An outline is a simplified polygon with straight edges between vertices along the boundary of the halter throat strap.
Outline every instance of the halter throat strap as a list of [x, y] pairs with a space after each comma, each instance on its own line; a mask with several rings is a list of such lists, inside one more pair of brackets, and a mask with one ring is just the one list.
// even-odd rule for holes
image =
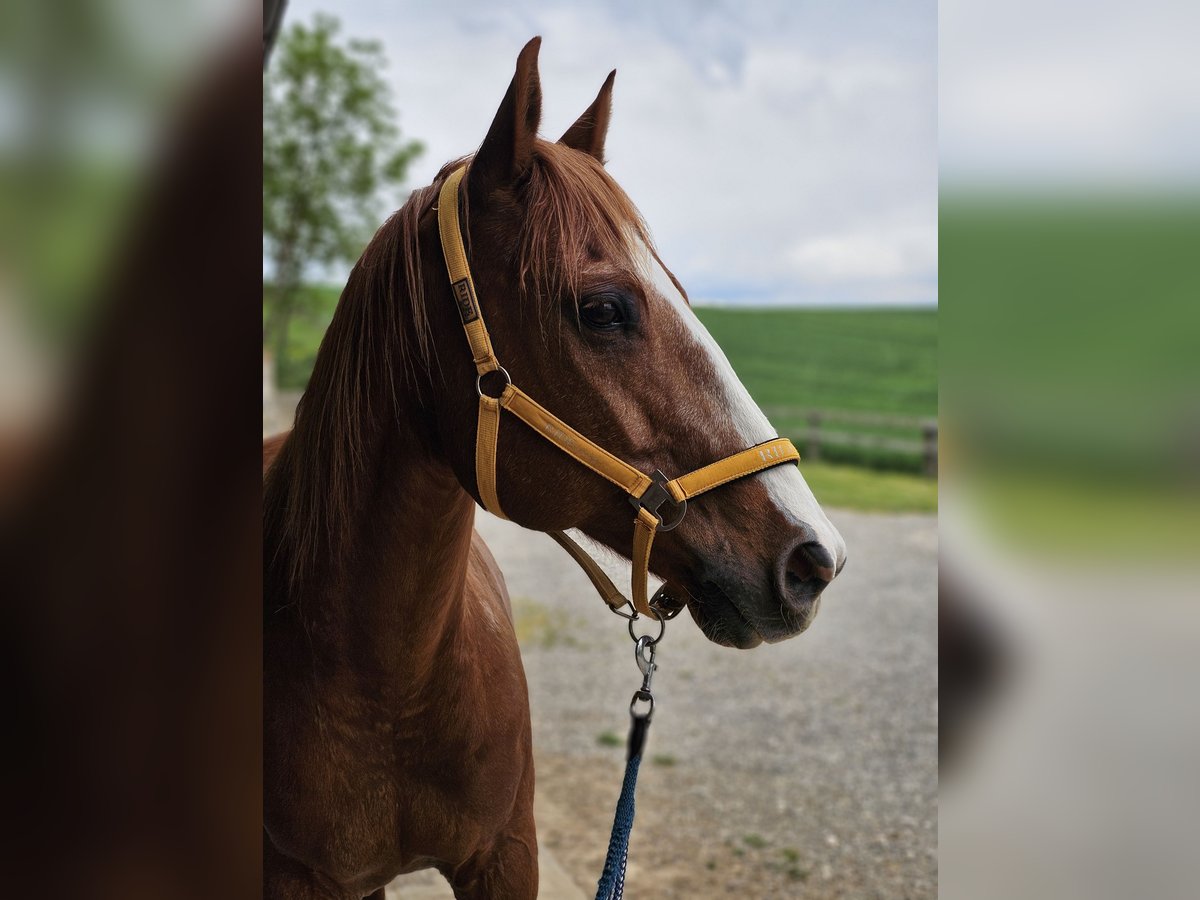
[[[624, 491], [635, 509], [631, 598], [627, 600], [598, 565], [575, 541], [562, 532], [548, 532], [581, 566], [605, 602], [616, 611], [629, 603], [641, 615], [660, 618], [647, 595], [650, 556], [656, 532], [673, 528], [683, 519], [688, 501], [712, 489], [769, 468], [799, 461], [799, 453], [789, 440], [779, 437], [733, 454], [687, 474], [669, 480], [659, 471], [649, 476], [588, 439], [515, 386], [497, 359], [484, 321], [470, 270], [459, 219], [460, 189], [466, 166], [456, 169], [442, 184], [437, 205], [440, 239], [453, 294], [476, 367], [479, 410], [476, 444], [476, 476], [479, 495], [486, 510], [506, 519], [498, 496], [496, 474], [501, 414], [505, 409], [576, 461]], [[484, 393], [483, 377], [494, 372], [502, 376], [504, 387], [496, 398]]]

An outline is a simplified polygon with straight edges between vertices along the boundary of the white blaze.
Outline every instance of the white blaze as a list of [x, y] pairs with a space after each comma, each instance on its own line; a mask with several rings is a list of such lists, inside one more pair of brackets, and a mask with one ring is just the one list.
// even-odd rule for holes
[[[698, 345], [708, 357], [718, 378], [718, 396], [714, 398], [728, 412], [733, 426], [743, 441], [743, 447], [732, 448], [731, 453], [775, 438], [777, 433], [737, 376], [723, 351], [697, 317], [657, 258], [639, 240], [636, 260], [648, 284], [670, 304]], [[830, 523], [796, 465], [784, 465], [769, 469], [754, 476], [764, 484], [771, 500], [784, 515], [795, 523], [806, 525], [813, 530], [816, 539], [830, 551], [839, 562], [846, 556], [845, 544], [837, 529]]]

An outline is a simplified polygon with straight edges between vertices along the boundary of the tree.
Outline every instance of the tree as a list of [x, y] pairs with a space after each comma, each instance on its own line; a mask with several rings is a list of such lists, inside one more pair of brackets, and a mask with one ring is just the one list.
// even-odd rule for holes
[[358, 40], [338, 41], [339, 22], [331, 16], [318, 14], [310, 25], [296, 23], [283, 35], [264, 81], [263, 158], [263, 209], [264, 255], [273, 265], [273, 289], [264, 291], [264, 349], [272, 352], [277, 365], [287, 352], [289, 325], [314, 299], [300, 288], [309, 267], [355, 258], [380, 220], [379, 204], [385, 189], [401, 184], [409, 164], [423, 149], [419, 142], [402, 140], [390, 92], [380, 75], [386, 61], [379, 42]]

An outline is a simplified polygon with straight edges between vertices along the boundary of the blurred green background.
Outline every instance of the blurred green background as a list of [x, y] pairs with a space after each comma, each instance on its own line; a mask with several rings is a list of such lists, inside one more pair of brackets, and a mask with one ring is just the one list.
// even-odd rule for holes
[[1200, 531], [1197, 499], [1200, 477], [1200, 198], [1195, 192], [1038, 191], [1028, 188], [1018, 191], [944, 190], [940, 222], [940, 285], [945, 304], [940, 357], [941, 409], [949, 470], [968, 478], [972, 501], [1009, 544], [1050, 553], [1192, 554]]

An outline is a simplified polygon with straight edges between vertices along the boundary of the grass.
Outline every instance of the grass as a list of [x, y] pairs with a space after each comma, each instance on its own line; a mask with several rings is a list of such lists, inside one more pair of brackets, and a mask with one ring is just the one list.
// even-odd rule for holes
[[802, 471], [813, 492], [823, 506], [878, 512], [907, 512], [936, 513], [938, 506], [938, 485], [935, 479], [901, 472], [884, 472], [866, 468], [821, 462], [813, 463], [801, 462]]
[[755, 401], [764, 406], [791, 406], [919, 416], [936, 416], [938, 399], [937, 378], [937, 313], [933, 310], [829, 310], [797, 309], [757, 310], [697, 307], [698, 316], [720, 344]]
[[[783, 847], [778, 850], [779, 859], [775, 859], [773, 854], [767, 852], [772, 843], [760, 834], [752, 833], [743, 836], [740, 843], [728, 838], [724, 843], [734, 857], [752, 865], [758, 865], [772, 872], [779, 873], [792, 882], [806, 882], [810, 876], [810, 869], [801, 862], [801, 854], [793, 847]], [[716, 859], [709, 859], [705, 866], [711, 871], [717, 868]]]
[[[803, 448], [809, 425], [807, 411], [814, 409], [832, 412], [884, 414], [909, 418], [937, 417], [937, 311], [932, 309], [869, 310], [697, 308], [697, 314], [717, 340], [754, 399], [768, 411], [774, 425]], [[898, 438], [919, 447], [920, 432], [916, 424], [902, 427], [831, 420], [821, 427], [827, 438], [821, 446], [826, 460], [874, 468], [920, 473], [920, 451], [839, 443], [827, 439], [831, 431], [885, 438]]]
[[808, 869], [798, 865], [791, 865], [785, 870], [788, 877], [793, 881], [807, 881], [810, 873]]
[[621, 746], [623, 742], [618, 735], [611, 731], [605, 731], [597, 736], [597, 743], [602, 746], [609, 747], [614, 747]]

